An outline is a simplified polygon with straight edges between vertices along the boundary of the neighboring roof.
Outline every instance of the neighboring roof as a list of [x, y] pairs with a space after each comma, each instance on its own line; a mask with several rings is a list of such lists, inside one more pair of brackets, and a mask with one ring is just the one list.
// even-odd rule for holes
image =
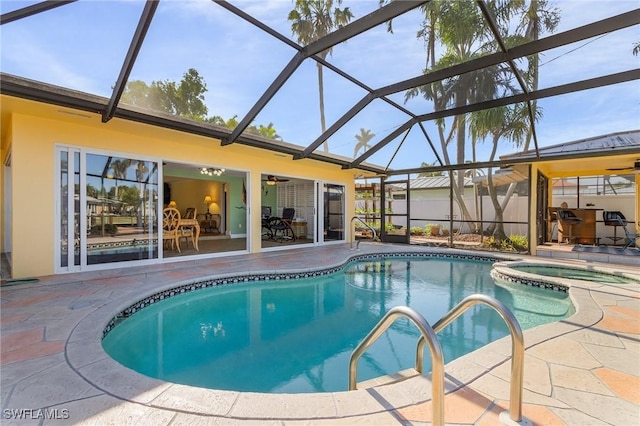
[[532, 150], [501, 156], [501, 160], [520, 159], [525, 159], [527, 158], [536, 159], [539, 152], [540, 158], [551, 156], [557, 156], [570, 154], [587, 153], [609, 153], [613, 150], [623, 150], [636, 149], [640, 150], [640, 130], [631, 131], [621, 132], [584, 139], [541, 148], [538, 151]]
[[[413, 190], [430, 189], [434, 189], [449, 188], [450, 184], [449, 177], [445, 175], [446, 176], [419, 177], [410, 181], [410, 189]], [[464, 187], [473, 187], [473, 182], [471, 178], [465, 177], [464, 180]], [[405, 190], [407, 185], [402, 183], [398, 183], [393, 186], [399, 190]]]

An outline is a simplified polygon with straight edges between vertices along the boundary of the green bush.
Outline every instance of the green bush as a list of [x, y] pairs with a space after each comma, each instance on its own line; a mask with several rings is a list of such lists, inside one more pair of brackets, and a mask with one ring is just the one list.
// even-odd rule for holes
[[420, 236], [424, 234], [424, 230], [423, 228], [418, 226], [415, 226], [410, 228], [410, 234]]
[[[111, 224], [105, 224], [104, 227], [105, 234], [113, 235], [117, 234], [118, 229], [117, 225]], [[91, 229], [91, 234], [94, 235], [101, 235], [102, 231], [102, 225], [94, 225]]]
[[528, 238], [524, 235], [519, 235], [515, 234], [515, 235], [508, 236], [511, 243], [511, 246], [517, 251], [527, 251], [528, 249]]
[[499, 242], [495, 240], [494, 236], [488, 237], [485, 241], [486, 246], [493, 248], [497, 250], [504, 251], [526, 252], [528, 249], [528, 240], [526, 236], [514, 234], [503, 240]]

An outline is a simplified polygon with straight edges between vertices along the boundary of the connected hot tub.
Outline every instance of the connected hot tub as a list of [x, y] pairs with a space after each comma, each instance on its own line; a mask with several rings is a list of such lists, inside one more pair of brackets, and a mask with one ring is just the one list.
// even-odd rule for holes
[[572, 284], [578, 284], [582, 282], [586, 282], [607, 285], [623, 285], [640, 284], [640, 274], [636, 274], [617, 270], [613, 268], [589, 265], [573, 265], [525, 261], [515, 261], [511, 262], [501, 262], [495, 263], [491, 274], [493, 278], [522, 284], [540, 286], [541, 284], [549, 288], [565, 290]]

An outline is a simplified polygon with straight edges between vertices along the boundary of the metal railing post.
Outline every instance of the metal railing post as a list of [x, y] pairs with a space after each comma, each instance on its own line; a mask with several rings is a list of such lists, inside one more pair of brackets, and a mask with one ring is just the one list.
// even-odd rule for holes
[[[465, 298], [433, 325], [433, 329], [437, 334], [469, 308], [477, 304], [484, 304], [489, 306], [496, 310], [506, 323], [510, 331], [512, 340], [512, 352], [509, 417], [514, 421], [519, 423], [522, 419], [523, 370], [524, 368], [524, 339], [522, 330], [516, 318], [503, 303], [491, 297], [480, 294], [475, 294]], [[418, 342], [417, 351], [421, 353], [424, 351], [425, 340], [421, 335]]]
[[[353, 244], [355, 241], [355, 228], [353, 227], [353, 223], [356, 219], [362, 223], [365, 227], [371, 230], [372, 234], [372, 240], [374, 241], [378, 240], [377, 234], [374, 228], [373, 228], [360, 218], [356, 216], [353, 216], [350, 222], [352, 231], [353, 231], [353, 237], [350, 248], [350, 249], [354, 251]], [[359, 239], [356, 245], [355, 250], [357, 250], [359, 246], [360, 241]]]
[[[432, 385], [433, 425], [444, 425], [444, 358], [441, 346], [433, 329], [424, 318], [424, 317], [411, 308], [404, 306], [399, 306], [391, 309], [386, 314], [356, 348], [352, 353], [349, 364], [349, 390], [353, 390], [357, 389], [357, 363], [359, 359], [366, 351], [388, 328], [397, 319], [403, 317], [407, 318], [413, 322], [421, 332], [421, 337], [419, 342], [423, 342], [422, 346], [424, 349], [424, 342], [428, 342], [432, 359]], [[422, 374], [422, 361], [421, 359], [419, 369], [416, 361], [416, 370]]]

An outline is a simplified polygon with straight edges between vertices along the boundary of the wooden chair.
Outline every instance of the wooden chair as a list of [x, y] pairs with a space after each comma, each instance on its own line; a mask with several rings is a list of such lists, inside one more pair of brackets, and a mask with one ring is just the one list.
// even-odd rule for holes
[[188, 243], [190, 238], [193, 247], [199, 252], [197, 237], [197, 231], [196, 229], [199, 225], [196, 219], [197, 213], [197, 209], [192, 207], [186, 209], [185, 213], [182, 217], [180, 221], [179, 232], [179, 239], [185, 238], [188, 248]]
[[172, 250], [175, 246], [177, 249], [179, 253], [180, 251], [179, 239], [180, 235], [180, 220], [181, 218], [180, 213], [177, 209], [173, 208], [165, 208], [163, 211], [163, 245], [169, 243]]

